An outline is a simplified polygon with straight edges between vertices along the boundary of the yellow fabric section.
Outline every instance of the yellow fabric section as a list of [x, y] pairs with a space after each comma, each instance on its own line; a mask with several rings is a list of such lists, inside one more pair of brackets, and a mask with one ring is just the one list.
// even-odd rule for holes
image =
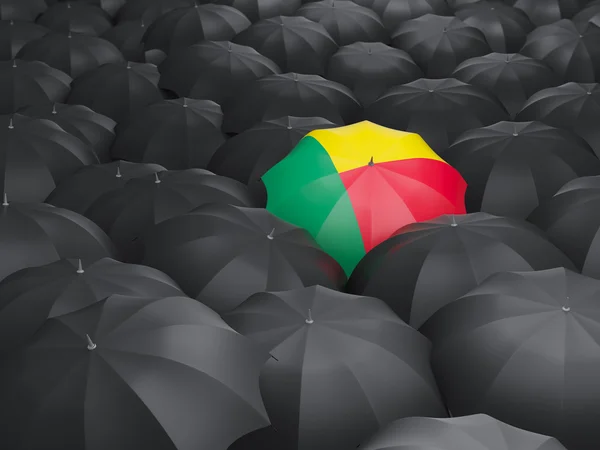
[[317, 140], [327, 151], [339, 173], [355, 169], [367, 165], [372, 158], [374, 164], [416, 158], [425, 158], [446, 162], [438, 156], [418, 134], [400, 131], [381, 126], [368, 121], [363, 121], [352, 125], [335, 128], [315, 130], [307, 134]]

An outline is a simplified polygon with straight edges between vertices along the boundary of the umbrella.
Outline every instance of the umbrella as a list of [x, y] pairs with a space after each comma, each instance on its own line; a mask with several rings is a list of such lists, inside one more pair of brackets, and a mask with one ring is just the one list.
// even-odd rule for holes
[[[134, 113], [138, 112], [147, 106], [162, 100], [162, 96], [157, 86], [159, 75], [157, 68], [153, 64], [133, 63], [125, 63], [106, 64], [80, 77], [73, 82], [71, 92], [66, 103], [84, 105], [99, 113], [109, 117], [118, 123], [123, 123]], [[108, 84], [107, 80], [112, 80]]]
[[405, 321], [418, 328], [439, 309], [472, 289], [492, 274], [512, 270], [518, 271], [539, 270], [557, 267], [575, 268], [573, 264], [564, 254], [548, 241], [544, 233], [534, 226], [522, 220], [498, 217], [485, 213], [475, 213], [462, 216], [441, 216], [436, 219], [403, 227], [393, 236], [367, 254], [358, 265], [349, 280], [347, 288], [352, 294], [372, 296], [383, 299]]
[[28, 22], [8, 20], [0, 20], [0, 61], [13, 60], [20, 49], [28, 42], [40, 38], [49, 32], [46, 28], [34, 23]]
[[196, 5], [196, 0], [127, 0], [123, 6], [118, 12], [116, 18], [117, 23], [121, 23], [125, 21], [136, 20], [143, 20], [148, 26], [158, 18], [169, 12], [178, 8], [184, 8]]
[[0, 0], [0, 20], [14, 20], [34, 22], [36, 18], [46, 10], [47, 6], [44, 0]]
[[99, 162], [92, 148], [67, 132], [51, 121], [32, 118], [18, 114], [0, 116], [0, 177], [1, 191], [8, 194], [11, 199], [20, 202], [41, 202], [49, 195], [58, 183], [84, 166]]
[[[317, 75], [306, 75], [294, 73], [287, 73], [264, 77], [249, 84], [240, 96], [234, 100], [225, 112], [223, 128], [226, 133], [240, 133], [262, 121], [276, 119], [286, 116], [309, 117], [321, 117], [338, 124], [358, 122], [362, 113], [361, 105], [348, 88], [340, 84], [325, 79]], [[247, 107], [252, 104], [252, 108]]]
[[553, 126], [567, 129], [584, 138], [593, 149], [596, 155], [600, 157], [600, 129], [597, 125], [597, 119], [600, 115], [600, 86], [596, 84], [570, 83], [542, 90], [530, 97], [516, 117], [520, 121], [527, 121], [538, 120]]
[[290, 154], [261, 177], [268, 192], [267, 209], [280, 218], [307, 230], [321, 247], [338, 261], [348, 276], [362, 257], [398, 229], [406, 224], [432, 219], [442, 214], [465, 214], [464, 200], [466, 184], [458, 172], [433, 152], [421, 137], [415, 134], [389, 129], [364, 121], [350, 126], [314, 131], [303, 138]]
[[508, 54], [492, 53], [484, 56], [472, 58], [461, 63], [453, 72], [452, 77], [469, 84], [483, 88], [498, 98], [513, 118], [519, 112], [529, 97], [541, 90], [559, 85], [560, 79], [545, 63], [516, 53]]
[[31, 41], [24, 45], [17, 54], [17, 58], [33, 61], [41, 61], [68, 74], [76, 79], [85, 73], [95, 69], [104, 64], [124, 62], [124, 58], [117, 48], [108, 41], [94, 36], [72, 33], [67, 35], [60, 33], [49, 33], [42, 37]]
[[233, 39], [235, 43], [248, 46], [253, 48], [276, 63], [285, 72], [295, 72], [309, 74], [323, 75], [328, 60], [338, 47], [335, 41], [323, 26], [304, 17], [292, 17], [278, 16], [256, 22]]
[[246, 208], [223, 204], [206, 204], [186, 214], [178, 216], [156, 225], [145, 237], [145, 264], [163, 271], [173, 277], [188, 295], [195, 298], [220, 313], [229, 312], [256, 292], [294, 289], [318, 284], [333, 289], [340, 289], [346, 280], [343, 270], [334, 259], [321, 250], [307, 232], [279, 219], [264, 209]]
[[514, 4], [515, 8], [520, 9], [525, 12], [535, 26], [539, 27], [545, 25], [552, 24], [562, 19], [569, 19], [581, 10], [589, 0], [547, 0], [542, 3], [535, 0], [517, 0]]
[[350, 295], [317, 286], [301, 289], [255, 294], [223, 318], [228, 324], [270, 352], [272, 356], [260, 373], [261, 394], [273, 426], [288, 445], [282, 448], [298, 450], [338, 450], [354, 448], [381, 426], [394, 419], [416, 415], [446, 417], [446, 412], [430, 368], [430, 343], [417, 332], [402, 321], [380, 299]]
[[143, 256], [143, 247], [141, 237], [154, 225], [187, 212], [205, 203], [223, 203], [249, 207], [254, 206], [252, 198], [243, 184], [229, 178], [218, 176], [202, 169], [189, 169], [180, 171], [167, 171], [134, 178], [126, 182], [122, 188], [109, 191], [98, 198], [86, 211], [86, 216], [100, 226], [113, 240], [123, 255], [124, 260], [130, 262], [139, 262]]
[[164, 297], [184, 295], [176, 284], [170, 277], [155, 269], [138, 265], [125, 264], [109, 258], [104, 258], [87, 265], [80, 260], [61, 260], [42, 266], [22, 269], [5, 278], [0, 284], [0, 350], [19, 347], [27, 342], [43, 324], [46, 320], [80, 310], [100, 301], [113, 294], [143, 297], [148, 296]]
[[20, 110], [19, 113], [31, 117], [49, 120], [55, 123], [68, 133], [78, 138], [92, 147], [101, 162], [105, 162], [109, 161], [109, 153], [110, 147], [115, 137], [114, 129], [116, 124], [112, 119], [97, 113], [85, 106], [79, 105], [55, 104], [37, 105]]
[[580, 177], [572, 180], [566, 183], [557, 191], [555, 195], [561, 194], [570, 191], [577, 189], [595, 189], [600, 188], [600, 176], [589, 176], [585, 177]]
[[161, 78], [159, 84], [161, 88], [169, 90], [182, 97], [213, 100], [223, 106], [232, 99], [251, 82], [266, 76], [280, 73], [280, 70], [275, 63], [252, 48], [225, 41], [205, 41], [173, 52], [159, 67]]
[[278, 16], [292, 16], [302, 4], [302, 0], [279, 0], [275, 1], [271, 0], [217, 0], [211, 3], [227, 5], [232, 7], [240, 11], [253, 23], [263, 19], [267, 19]]
[[423, 70], [428, 78], [447, 78], [460, 63], [470, 58], [487, 54], [492, 52], [483, 33], [475, 27], [466, 24], [457, 18], [427, 14], [404, 22], [392, 34], [392, 40], [394, 47], [405, 50]]
[[156, 163], [170, 169], [205, 168], [213, 155], [226, 139], [221, 130], [222, 118], [221, 106], [212, 101], [182, 98], [174, 100], [165, 100], [146, 107], [137, 112], [130, 122], [119, 131], [111, 153], [115, 159], [122, 159], [134, 162], [145, 162]]
[[266, 191], [260, 178], [270, 169], [287, 155], [305, 135], [314, 130], [334, 127], [338, 125], [319, 117], [297, 117], [287, 116], [280, 118], [261, 122], [225, 142], [217, 151], [208, 165], [208, 169], [220, 175], [226, 176], [247, 184], [261, 206], [266, 205]]
[[61, 208], [65, 208], [78, 213], [84, 215], [92, 204], [105, 193], [122, 188], [128, 180], [149, 175], [167, 170], [163, 167], [156, 164], [135, 163], [124, 161], [115, 161], [110, 163], [92, 165], [84, 167], [72, 175], [63, 179], [47, 198], [45, 202]]
[[573, 22], [579, 24], [584, 24], [592, 20], [595, 20], [595, 18], [600, 12], [600, 1], [594, 0], [595, 1], [588, 2], [586, 6], [578, 12], [572, 18]]
[[546, 450], [566, 450], [559, 441], [552, 437], [535, 433], [517, 428], [484, 414], [475, 414], [470, 416], [447, 418], [432, 418], [412, 417], [397, 420], [384, 427], [359, 447], [363, 450], [400, 450], [404, 448], [409, 448], [413, 450], [431, 450], [435, 448], [469, 450]]
[[69, 93], [70, 89], [71, 77], [59, 70], [53, 68], [42, 62], [17, 60], [9, 61], [0, 61], [0, 114], [10, 114], [26, 106], [63, 101]]
[[518, 52], [525, 42], [528, 33], [532, 31], [534, 27], [525, 13], [500, 1], [482, 1], [464, 6], [456, 11], [455, 16], [461, 20], [467, 25], [479, 29], [485, 36], [490, 47], [494, 52], [507, 53]]
[[500, 102], [481, 88], [467, 84], [452, 78], [435, 80], [431, 79], [422, 79], [390, 89], [366, 109], [365, 118], [371, 121], [387, 127], [419, 134], [438, 153], [442, 153], [461, 134], [470, 129], [491, 125], [500, 121], [509, 120], [508, 114]]
[[146, 59], [144, 45], [142, 41], [144, 35], [147, 29], [145, 22], [142, 20], [123, 21], [111, 28], [101, 35], [101, 37], [115, 46], [122, 54], [127, 61], [136, 62], [147, 62]]
[[112, 27], [110, 17], [100, 7], [79, 2], [71, 2], [53, 4], [37, 20], [38, 23], [55, 32], [68, 34], [70, 32], [94, 36], [98, 36]]
[[500, 122], [494, 125], [468, 131], [458, 138], [444, 154], [444, 159], [461, 173], [468, 185], [465, 198], [466, 206], [469, 212], [481, 211], [500, 216], [524, 219], [541, 203], [552, 197], [565, 183], [580, 176], [600, 175], [600, 162], [586, 142], [579, 137], [565, 130], [558, 129], [539, 122]]
[[408, 20], [420, 17], [427, 14], [431, 14], [443, 16], [452, 14], [450, 9], [446, 0], [406, 0], [402, 1], [392, 0], [373, 0], [371, 7], [381, 18], [389, 32], [393, 32], [398, 26]]
[[600, 80], [600, 48], [597, 44], [600, 39], [600, 24], [596, 25], [592, 23], [578, 25], [567, 19], [563, 19], [553, 24], [541, 26], [530, 33], [520, 53], [546, 63], [566, 82], [571, 81], [575, 82], [590, 83]]
[[238, 437], [269, 423], [260, 395], [258, 382], [260, 370], [267, 356], [250, 341], [227, 326], [217, 314], [195, 300], [184, 297], [149, 298], [113, 295], [80, 311], [49, 319], [29, 343], [3, 360], [0, 391], [3, 403], [0, 419], [4, 425], [0, 430], [0, 439], [11, 448], [46, 449], [50, 448], [96, 450], [100, 449], [127, 450], [134, 448], [153, 450], [175, 449], [182, 450], [212, 449], [223, 450]]
[[379, 98], [385, 91], [394, 86], [411, 82], [423, 77], [423, 73], [407, 53], [381, 43], [369, 43], [358, 42], [342, 47], [330, 58], [326, 73], [326, 78], [344, 85], [350, 88], [362, 105], [367, 106]]
[[376, 42], [389, 43], [389, 35], [378, 15], [372, 10], [347, 0], [324, 0], [306, 4], [298, 9], [295, 15], [304, 17], [315, 22], [321, 23], [333, 39], [341, 46], [359, 42]]
[[[128, 1], [129, 0], [77, 0], [77, 3], [93, 5], [100, 7], [103, 11], [107, 13], [111, 19], [115, 17], [122, 7], [124, 7]], [[58, 0], [56, 1], [62, 1]]]
[[523, 429], [555, 437], [571, 450], [596, 450], [600, 436], [598, 425], [600, 393], [596, 380], [600, 373], [600, 354], [597, 347], [598, 333], [600, 281], [558, 267], [550, 270], [496, 274], [462, 297], [439, 311], [421, 330], [433, 340], [432, 364], [441, 390], [453, 415], [462, 415], [481, 412]]

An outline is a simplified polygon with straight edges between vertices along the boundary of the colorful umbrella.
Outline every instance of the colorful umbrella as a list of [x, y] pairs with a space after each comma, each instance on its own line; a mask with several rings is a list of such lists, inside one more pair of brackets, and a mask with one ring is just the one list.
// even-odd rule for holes
[[387, 238], [400, 227], [413, 222], [428, 220], [443, 214], [465, 214], [464, 198], [466, 183], [457, 171], [440, 158], [419, 135], [386, 128], [366, 121], [349, 126], [313, 131], [301, 140], [291, 153], [262, 177], [268, 193], [267, 209], [284, 220], [308, 230], [323, 249], [336, 259], [349, 275], [364, 254]]

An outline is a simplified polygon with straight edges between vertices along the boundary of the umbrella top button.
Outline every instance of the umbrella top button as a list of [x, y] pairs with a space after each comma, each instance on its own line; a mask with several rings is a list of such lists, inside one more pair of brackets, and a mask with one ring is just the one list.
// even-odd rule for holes
[[292, 126], [287, 126], [287, 129], [290, 130], [292, 129]]
[[90, 336], [87, 333], [86, 336], [88, 343], [87, 349], [91, 351], [92, 350], [94, 350], [97, 346], [92, 340]]
[[567, 306], [563, 306], [562, 309], [564, 312], [568, 312], [572, 309], [571, 308]]
[[433, 93], [435, 91], [433, 89], [429, 89], [428, 91], [429, 93]]
[[591, 95], [593, 93], [591, 91], [587, 91], [587, 95]]
[[516, 136], [520, 135], [516, 132], [512, 134], [512, 135], [516, 137]]

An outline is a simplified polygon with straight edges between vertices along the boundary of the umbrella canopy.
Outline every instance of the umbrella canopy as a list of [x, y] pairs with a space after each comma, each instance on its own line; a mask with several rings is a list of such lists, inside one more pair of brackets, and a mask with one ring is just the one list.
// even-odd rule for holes
[[567, 129], [584, 138], [592, 148], [597, 156], [600, 157], [600, 129], [597, 125], [597, 119], [600, 115], [600, 85], [592, 84], [575, 83], [571, 82], [560, 86], [542, 90], [531, 96], [515, 118], [520, 121], [529, 121], [538, 120], [553, 126]]
[[154, 450], [192, 450], [201, 448], [223, 450], [238, 437], [269, 423], [260, 395], [258, 382], [260, 370], [267, 356], [250, 341], [227, 326], [217, 314], [195, 300], [184, 297], [149, 298], [113, 295], [82, 310], [49, 319], [29, 343], [3, 360], [0, 392], [5, 406], [0, 413], [3, 426], [0, 432], [0, 439], [12, 448], [44, 449], [51, 448], [94, 450], [104, 449], [129, 450], [133, 447]]
[[44, 0], [0, 0], [0, 20], [15, 20], [32, 22], [48, 8]]
[[429, 14], [444, 16], [453, 14], [446, 0], [405, 0], [400, 2], [395, 0], [374, 0], [370, 7], [381, 17], [384, 24], [389, 32], [393, 32], [400, 25], [408, 20], [420, 17]]
[[591, 22], [586, 24], [576, 24], [566, 18], [555, 23], [542, 26], [534, 30], [528, 35], [527, 40], [520, 52], [524, 55], [532, 57], [548, 64], [561, 78], [565, 82], [573, 81], [574, 82], [591, 83], [595, 81], [600, 81], [600, 48], [597, 44], [600, 39], [600, 23], [597, 25]]
[[481, 88], [467, 84], [452, 78], [446, 79], [422, 79], [390, 89], [366, 109], [365, 115], [366, 119], [387, 127], [419, 134], [439, 154], [443, 153], [459, 135], [470, 129], [491, 125], [500, 121], [509, 120], [508, 114], [500, 102], [494, 97]]
[[37, 20], [38, 23], [55, 32], [68, 34], [70, 32], [94, 36], [98, 36], [112, 27], [110, 16], [99, 7], [77, 1], [75, 2], [68, 1], [54, 4], [47, 9]]
[[112, 158], [138, 162], [157, 163], [169, 169], [205, 168], [217, 149], [225, 142], [226, 138], [221, 129], [223, 115], [220, 106], [213, 101], [182, 98], [155, 103], [142, 109], [119, 131], [112, 149]]
[[[118, 123], [123, 123], [134, 113], [138, 112], [147, 106], [162, 100], [162, 96], [157, 86], [159, 75], [156, 66], [150, 64], [134, 63], [125, 63], [106, 64], [80, 77], [73, 82], [71, 92], [66, 103], [84, 105], [99, 113], [109, 117]], [[108, 84], [106, 80], [112, 80]]]
[[86, 264], [80, 260], [61, 260], [42, 266], [22, 269], [5, 278], [0, 284], [0, 351], [16, 348], [24, 344], [36, 333], [46, 320], [83, 309], [114, 294], [143, 297], [147, 296], [166, 297], [183, 295], [179, 287], [170, 277], [155, 269], [139, 265], [125, 264], [109, 258], [103, 258], [91, 264]]
[[340, 289], [346, 280], [343, 270], [334, 259], [321, 250], [307, 232], [279, 219], [264, 209], [243, 208], [224, 204], [207, 204], [196, 209], [187, 214], [178, 216], [158, 224], [145, 237], [145, 254], [144, 263], [163, 271], [173, 277], [188, 295], [195, 298], [220, 313], [229, 312], [256, 292], [294, 289], [318, 284], [329, 288]]
[[596, 17], [600, 11], [600, 2], [596, 0], [592, 1], [589, 1], [585, 7], [575, 14], [572, 18], [573, 22], [580, 24], [584, 24], [592, 20], [597, 20]]
[[600, 175], [600, 162], [586, 142], [579, 137], [567, 131], [548, 126], [540, 122], [500, 122], [491, 126], [468, 131], [458, 138], [444, 154], [445, 160], [462, 174], [468, 184], [465, 200], [468, 212], [483, 211], [494, 215], [524, 219], [541, 203], [552, 197], [566, 182], [581, 176]]
[[42, 202], [52, 191], [58, 183], [84, 166], [91, 164], [98, 163], [98, 159], [90, 146], [66, 132], [56, 124], [47, 120], [30, 118], [19, 114], [0, 116], [0, 190], [19, 202]]
[[[317, 75], [306, 75], [294, 73], [288, 73], [264, 77], [249, 84], [240, 95], [225, 112], [223, 128], [226, 133], [240, 133], [262, 121], [276, 119], [286, 116], [309, 117], [321, 117], [338, 124], [348, 124], [358, 121], [362, 113], [361, 105], [347, 87]], [[247, 107], [252, 104], [252, 108]]]
[[525, 12], [535, 26], [538, 27], [545, 25], [552, 24], [562, 19], [569, 19], [581, 10], [589, 0], [547, 0], [542, 3], [532, 0], [517, 0], [514, 4], [515, 8], [520, 9]]
[[261, 20], [279, 16], [292, 16], [301, 5], [303, 1], [299, 0], [279, 0], [275, 1], [271, 0], [217, 0], [212, 3], [228, 5], [240, 11], [253, 23]]
[[487, 54], [492, 52], [483, 33], [475, 27], [466, 24], [457, 18], [428, 14], [403, 22], [392, 34], [392, 40], [394, 47], [405, 50], [423, 70], [428, 78], [447, 78], [460, 63], [470, 58]]
[[309, 74], [324, 75], [328, 59], [337, 50], [338, 46], [323, 25], [312, 21], [304, 17], [292, 17], [279, 16], [257, 22], [234, 38], [233, 42], [251, 47], [272, 60], [285, 72], [295, 72]]
[[401, 320], [379, 299], [349, 295], [318, 286], [288, 291], [257, 293], [224, 317], [228, 324], [269, 351], [272, 357], [262, 369], [260, 377], [261, 393], [274, 428], [287, 444], [284, 448], [298, 450], [338, 450], [354, 448], [381, 426], [394, 419], [416, 415], [446, 417], [446, 412], [430, 368], [430, 343]]
[[118, 24], [111, 28], [101, 35], [101, 37], [115, 46], [122, 54], [127, 61], [136, 62], [147, 62], [145, 52], [144, 45], [142, 41], [144, 35], [147, 29], [145, 22], [141, 19], [137, 20], [125, 21]]
[[509, 113], [512, 118], [519, 112], [529, 97], [541, 90], [559, 85], [561, 79], [546, 64], [538, 60], [515, 53], [510, 54], [492, 53], [487, 55], [466, 60], [457, 67], [453, 73], [452, 77], [469, 84], [483, 88], [495, 95], [501, 102]]
[[435, 448], [451, 450], [516, 450], [566, 450], [562, 444], [554, 438], [520, 429], [507, 424], [485, 414], [475, 414], [470, 416], [447, 418], [431, 418], [413, 417], [400, 419], [386, 426], [360, 446], [360, 450], [400, 450], [407, 447], [413, 450], [431, 450]]
[[405, 321], [418, 328], [439, 309], [472, 289], [492, 274], [512, 270], [528, 271], [560, 267], [574, 268], [573, 263], [558, 249], [548, 241], [544, 233], [534, 226], [522, 220], [498, 217], [483, 213], [475, 213], [462, 216], [443, 216], [426, 222], [409, 225], [401, 229], [393, 236], [367, 254], [358, 265], [349, 280], [347, 288], [352, 294], [373, 296], [384, 300]]
[[172, 53], [159, 67], [161, 78], [159, 84], [161, 88], [170, 90], [180, 96], [185, 97], [212, 100], [224, 106], [251, 82], [266, 76], [280, 73], [278, 66], [269, 59], [250, 47], [236, 44], [226, 41], [205, 41]]
[[61, 181], [48, 197], [45, 202], [61, 208], [65, 208], [78, 213], [84, 215], [92, 204], [105, 193], [122, 188], [128, 180], [167, 170], [163, 167], [156, 164], [135, 163], [124, 161], [115, 161], [110, 163], [92, 165], [84, 167]]
[[344, 85], [351, 89], [363, 106], [367, 106], [379, 98], [385, 91], [394, 86], [411, 82], [423, 77], [423, 73], [412, 59], [408, 53], [381, 43], [371, 43], [357, 42], [350, 45], [342, 47], [330, 58], [326, 72], [326, 78]]
[[40, 38], [49, 32], [49, 30], [37, 24], [29, 22], [9, 20], [0, 20], [0, 61], [13, 60], [20, 49], [28, 42]]
[[306, 229], [323, 249], [336, 259], [349, 275], [362, 257], [398, 229], [406, 224], [432, 219], [442, 214], [465, 214], [464, 199], [466, 184], [458, 172], [433, 152], [421, 137], [415, 134], [389, 129], [365, 121], [350, 126], [313, 131], [303, 138], [290, 154], [261, 177], [268, 192], [267, 209], [282, 219]]
[[[86, 4], [92, 5], [100, 7], [103, 11], [107, 13], [112, 20], [116, 15], [127, 2], [129, 0], [77, 0], [77, 3]], [[62, 1], [58, 0], [56, 1]]]
[[184, 8], [196, 5], [196, 0], [127, 0], [123, 6], [118, 12], [116, 17], [117, 23], [132, 20], [143, 20], [148, 26], [158, 18], [162, 16], [168, 12], [178, 8]]
[[68, 133], [78, 138], [85, 143], [89, 144], [94, 150], [100, 162], [107, 162], [110, 160], [109, 151], [115, 136], [114, 129], [117, 123], [110, 118], [95, 112], [86, 106], [80, 105], [55, 104], [42, 104], [28, 107], [19, 111], [22, 114], [31, 117], [49, 120], [55, 123]]
[[600, 374], [600, 353], [597, 346], [598, 333], [600, 281], [577, 274], [561, 267], [537, 272], [496, 274], [462, 297], [439, 311], [421, 330], [433, 340], [432, 364], [437, 378], [451, 413], [461, 415], [482, 412], [518, 427], [535, 432], [554, 436], [568, 448], [576, 450], [595, 450], [600, 437], [600, 431], [597, 425], [600, 415], [597, 405], [600, 400], [600, 390], [595, 380]]
[[70, 76], [39, 61], [15, 60], [9, 61], [0, 61], [0, 114], [8, 114], [13, 113], [24, 107], [63, 101], [68, 95], [70, 91], [70, 84], [72, 80]]

